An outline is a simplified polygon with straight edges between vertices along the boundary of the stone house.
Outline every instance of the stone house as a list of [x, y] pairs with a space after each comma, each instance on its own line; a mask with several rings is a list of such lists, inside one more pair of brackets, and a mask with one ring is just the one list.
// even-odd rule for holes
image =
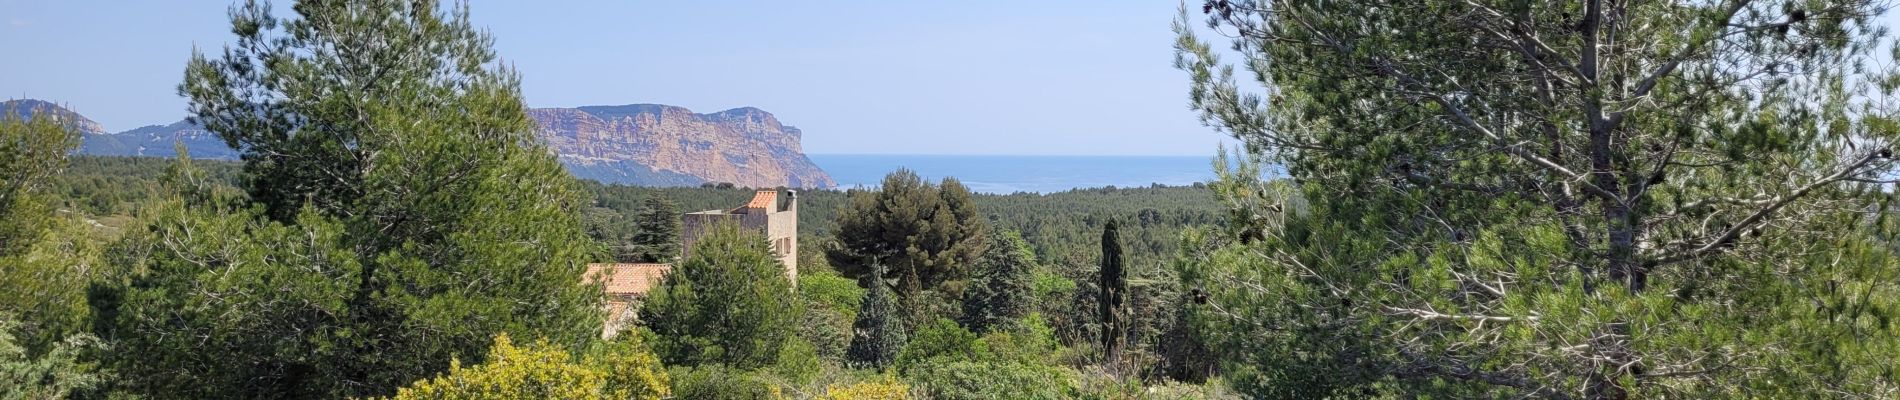
[[[733, 222], [744, 228], [759, 231], [765, 235], [772, 249], [786, 269], [787, 277], [795, 287], [797, 280], [797, 197], [795, 191], [760, 190], [743, 206], [726, 210], [709, 210], [683, 214], [680, 234], [682, 259], [690, 258], [693, 245], [720, 222]], [[606, 301], [607, 322], [603, 336], [610, 336], [635, 320], [632, 311], [642, 297], [656, 285], [662, 277], [672, 269], [672, 265], [647, 263], [590, 263], [584, 278], [588, 283], [601, 282]]]

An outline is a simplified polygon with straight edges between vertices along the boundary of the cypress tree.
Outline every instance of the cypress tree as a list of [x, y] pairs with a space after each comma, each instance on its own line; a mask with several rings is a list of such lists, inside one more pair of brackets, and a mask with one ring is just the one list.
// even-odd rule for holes
[[1099, 317], [1102, 324], [1104, 353], [1106, 359], [1112, 362], [1119, 352], [1122, 341], [1123, 331], [1122, 310], [1127, 289], [1126, 272], [1118, 236], [1118, 222], [1111, 218], [1105, 225], [1101, 241], [1102, 248], [1098, 302], [1099, 306]]
[[846, 355], [849, 362], [858, 367], [883, 369], [892, 363], [906, 344], [907, 338], [893, 294], [889, 288], [878, 277], [887, 272], [884, 266], [874, 261], [872, 267], [873, 274], [866, 276], [864, 285], [868, 289], [857, 318], [853, 324], [853, 337]]

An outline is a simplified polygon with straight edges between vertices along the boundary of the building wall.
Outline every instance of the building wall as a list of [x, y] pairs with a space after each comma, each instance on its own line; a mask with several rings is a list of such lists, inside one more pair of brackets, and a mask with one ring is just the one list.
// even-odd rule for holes
[[797, 235], [797, 211], [796, 194], [787, 196], [784, 210], [770, 213], [765, 229], [768, 240], [774, 244], [773, 248], [779, 252], [781, 263], [785, 266], [788, 278], [793, 286], [797, 285], [798, 240]]

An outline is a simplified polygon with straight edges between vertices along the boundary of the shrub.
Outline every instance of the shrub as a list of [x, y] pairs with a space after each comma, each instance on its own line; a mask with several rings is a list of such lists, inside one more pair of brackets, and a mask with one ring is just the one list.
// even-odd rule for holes
[[755, 373], [737, 370], [713, 364], [694, 367], [680, 367], [670, 370], [673, 380], [673, 393], [680, 399], [762, 400], [777, 400], [787, 398], [778, 387], [774, 385], [767, 379]]
[[909, 400], [911, 387], [890, 376], [884, 376], [876, 380], [862, 381], [848, 385], [832, 385], [827, 387], [824, 394], [818, 397], [822, 400]]
[[399, 389], [395, 399], [490, 398], [583, 398], [600, 397], [605, 390], [606, 380], [605, 373], [572, 363], [569, 355], [543, 341], [517, 348], [505, 334], [496, 337], [487, 363], [465, 368], [458, 359], [452, 360], [449, 374], [416, 382], [410, 386]]
[[910, 368], [926, 361], [977, 361], [988, 358], [987, 349], [982, 346], [977, 335], [965, 329], [952, 320], [940, 319], [930, 324], [922, 326], [913, 334], [907, 345], [898, 356], [895, 365], [899, 371], [908, 375]]
[[866, 291], [855, 280], [841, 276], [828, 270], [814, 273], [801, 274], [797, 287], [800, 296], [809, 302], [813, 302], [846, 316], [847, 321], [855, 319]]
[[1049, 366], [1002, 362], [953, 361], [944, 359], [936, 359], [913, 366], [906, 376], [930, 398], [946, 400], [975, 399], [1019, 399], [1028, 400], [1073, 398], [1079, 395], [1076, 385], [1079, 376], [1071, 370]]
[[866, 293], [857, 283], [827, 270], [808, 275], [802, 274], [797, 288], [806, 305], [806, 319], [799, 329], [798, 335], [815, 346], [817, 355], [822, 359], [843, 363], [852, 339], [852, 327]]
[[615, 398], [655, 399], [672, 397], [670, 380], [660, 360], [637, 335], [624, 335], [622, 339], [598, 345], [589, 355], [586, 362], [590, 366], [600, 370], [606, 374], [606, 391]]
[[825, 366], [817, 354], [817, 350], [814, 345], [804, 340], [794, 338], [786, 341], [778, 352], [776, 364], [771, 368], [772, 372], [798, 386], [810, 385], [824, 370]]

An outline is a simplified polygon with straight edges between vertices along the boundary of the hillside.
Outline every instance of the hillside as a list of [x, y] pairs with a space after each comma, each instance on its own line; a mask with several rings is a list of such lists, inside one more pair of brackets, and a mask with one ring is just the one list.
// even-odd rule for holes
[[27, 118], [43, 113], [61, 117], [81, 131], [88, 134], [96, 134], [105, 132], [102, 125], [78, 113], [52, 102], [33, 99], [19, 99], [0, 102], [0, 115], [15, 115]]

